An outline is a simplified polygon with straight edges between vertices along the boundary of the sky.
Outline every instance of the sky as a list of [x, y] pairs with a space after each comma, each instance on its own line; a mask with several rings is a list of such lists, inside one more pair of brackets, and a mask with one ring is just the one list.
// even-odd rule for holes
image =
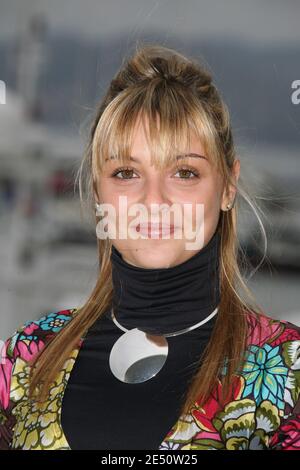
[[200, 38], [210, 36], [220, 37], [235, 36], [252, 42], [272, 43], [290, 41], [300, 41], [300, 0], [202, 0], [48, 0], [0, 0], [0, 39], [11, 36], [22, 29], [30, 12], [35, 11], [44, 11], [52, 31], [63, 31], [94, 38], [108, 37], [121, 33], [127, 33], [130, 39], [141, 37], [148, 31], [156, 29], [165, 32], [165, 40], [174, 35], [196, 37]]

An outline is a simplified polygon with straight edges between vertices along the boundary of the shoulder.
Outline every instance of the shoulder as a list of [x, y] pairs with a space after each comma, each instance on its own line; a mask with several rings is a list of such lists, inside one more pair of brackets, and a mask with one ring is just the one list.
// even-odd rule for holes
[[272, 424], [268, 429], [269, 433], [269, 448], [283, 450], [300, 450], [299, 432], [300, 428], [300, 327], [286, 320], [276, 320], [265, 314], [259, 314], [256, 318], [250, 315], [249, 320], [250, 327], [248, 338], [248, 356], [244, 366], [245, 396], [252, 395], [260, 408], [264, 407], [268, 412], [268, 418]]
[[244, 378], [246, 387], [244, 391], [245, 395], [252, 394], [258, 402], [268, 400], [277, 407], [280, 416], [285, 417], [289, 416], [299, 405], [300, 381], [300, 327], [286, 320], [281, 320], [275, 319], [265, 314], [260, 313], [255, 315], [251, 314], [248, 318], [250, 327], [248, 333], [246, 357], [242, 374]]
[[55, 335], [74, 317], [78, 310], [77, 307], [53, 312], [39, 317], [38, 319], [30, 320], [21, 325], [13, 334], [2, 343], [0, 358], [0, 409], [6, 409], [9, 405], [10, 388], [12, 371], [17, 358], [19, 358], [26, 362], [32, 360]]
[[247, 312], [248, 330], [247, 344], [254, 344], [258, 346], [262, 346], [266, 344], [273, 347], [281, 345], [287, 342], [294, 342], [296, 345], [300, 340], [300, 326], [292, 323], [287, 320], [280, 319], [276, 319], [264, 313], [257, 313]]
[[249, 325], [247, 343], [247, 367], [251, 361], [257, 366], [264, 369], [265, 373], [274, 376], [279, 377], [283, 386], [283, 380], [287, 384], [294, 381], [295, 389], [295, 393], [298, 392], [298, 387], [300, 387], [300, 378], [297, 372], [300, 368], [300, 327], [286, 320], [275, 319], [263, 313], [254, 314], [249, 314], [248, 319]]

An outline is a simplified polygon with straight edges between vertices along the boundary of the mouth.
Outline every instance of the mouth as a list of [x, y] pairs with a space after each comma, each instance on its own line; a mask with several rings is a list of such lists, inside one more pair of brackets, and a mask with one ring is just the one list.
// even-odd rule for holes
[[169, 225], [158, 223], [150, 223], [146, 224], [138, 224], [136, 227], [136, 231], [146, 236], [153, 236], [168, 235], [173, 234], [176, 228], [174, 225]]

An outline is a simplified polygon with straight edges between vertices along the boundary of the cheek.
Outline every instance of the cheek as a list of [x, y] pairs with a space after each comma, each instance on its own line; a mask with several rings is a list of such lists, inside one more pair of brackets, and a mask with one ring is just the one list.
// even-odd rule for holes
[[203, 210], [203, 216], [206, 224], [210, 225], [215, 223], [218, 219], [221, 206], [220, 191], [216, 183], [212, 181], [202, 185], [194, 196], [192, 202], [194, 206], [193, 216], [194, 214], [194, 223], [196, 220], [196, 208], [197, 204], [203, 205], [199, 213]]
[[212, 179], [202, 180], [202, 184], [194, 188], [188, 193], [182, 194], [180, 199], [182, 203], [190, 203], [194, 205], [199, 204], [203, 204], [205, 209], [209, 210], [220, 205], [220, 192], [217, 184]]
[[104, 203], [113, 205], [116, 209], [117, 210], [119, 202], [119, 198], [120, 192], [116, 190], [115, 186], [108, 177], [102, 177], [99, 181], [99, 188], [98, 190], [100, 198], [101, 196], [101, 201]]
[[119, 200], [120, 196], [126, 196], [128, 203], [136, 203], [140, 194], [140, 189], [137, 188], [137, 185], [126, 185], [125, 183], [123, 187], [121, 184], [116, 184], [111, 177], [107, 176], [102, 176], [99, 180], [98, 192], [102, 195], [102, 202], [114, 204], [117, 208], [119, 204]]
[[220, 208], [220, 197], [218, 192], [217, 191], [213, 191], [209, 193], [208, 192], [206, 193], [204, 199], [203, 197], [204, 208], [205, 212], [210, 213], [215, 212], [219, 212]]
[[[124, 222], [128, 224], [133, 220], [135, 220], [138, 214], [134, 215], [128, 215], [128, 212], [131, 206], [137, 202], [137, 197], [133, 194], [129, 194], [129, 191], [124, 192], [120, 192], [120, 189], [116, 189], [116, 186], [108, 181], [103, 181], [101, 188], [101, 198], [102, 202], [109, 205], [111, 209], [108, 219], [114, 225], [115, 221], [119, 227], [120, 222]], [[123, 198], [126, 197], [126, 199]]]

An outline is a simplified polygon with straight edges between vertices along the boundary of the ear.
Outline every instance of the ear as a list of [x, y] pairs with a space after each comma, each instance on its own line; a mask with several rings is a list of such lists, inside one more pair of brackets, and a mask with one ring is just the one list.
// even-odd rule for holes
[[[234, 184], [229, 184], [229, 187], [224, 189], [222, 197], [221, 208], [224, 212], [229, 210], [227, 206], [229, 203], [231, 207], [234, 203], [234, 202], [236, 195], [236, 188]], [[239, 180], [240, 170], [240, 160], [235, 158], [231, 172], [232, 170], [232, 176], [234, 180], [235, 184], [237, 184], [238, 178]]]

